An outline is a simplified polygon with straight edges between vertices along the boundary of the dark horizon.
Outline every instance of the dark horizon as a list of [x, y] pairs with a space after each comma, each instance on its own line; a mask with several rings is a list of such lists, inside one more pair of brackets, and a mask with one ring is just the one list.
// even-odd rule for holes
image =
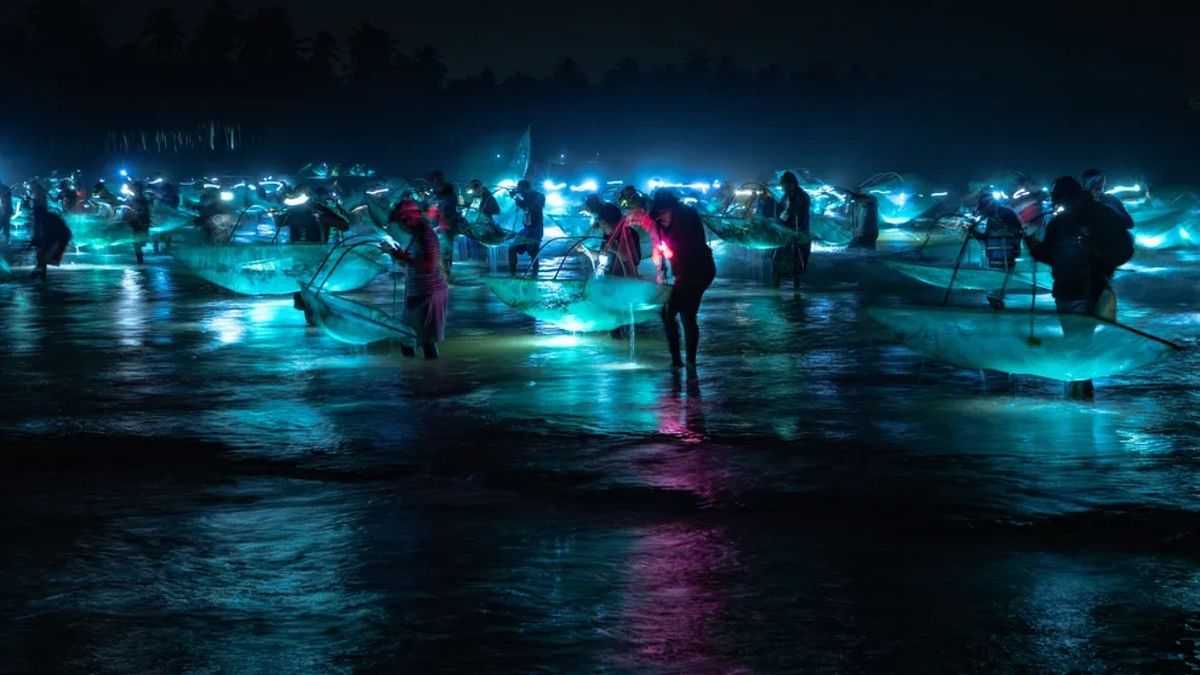
[[[670, 170], [751, 175], [787, 166], [804, 166], [846, 179], [891, 170], [960, 183], [1012, 168], [1050, 176], [1098, 164], [1113, 174], [1175, 182], [1192, 180], [1198, 165], [1185, 139], [1200, 129], [1200, 50], [1193, 39], [1197, 10], [1143, 2], [1135, 8], [1078, 3], [1048, 7], [1018, 3], [996, 8], [925, 5], [922, 16], [892, 6], [857, 5], [852, 9], [800, 4], [788, 10], [801, 13], [790, 22], [780, 13], [706, 12], [610, 3], [601, 14], [580, 6], [527, 7], [524, 14], [487, 6], [402, 7], [357, 0], [337, 4], [309, 2], [238, 4], [238, 22], [205, 20], [214, 5], [137, 1], [88, 16], [86, 1], [39, 0], [2, 22], [4, 60], [14, 65], [8, 90], [26, 105], [6, 108], [0, 174], [47, 172], [58, 165], [139, 161], [251, 166], [272, 171], [293, 170], [308, 161], [363, 162], [400, 174], [463, 163], [467, 155], [533, 124], [535, 164], [564, 154], [598, 160], [616, 173]], [[246, 145], [233, 153], [117, 153], [111, 139], [160, 130], [180, 133], [211, 122], [241, 129]], [[183, 8], [164, 23], [161, 7]], [[316, 29], [332, 31], [320, 51]]]

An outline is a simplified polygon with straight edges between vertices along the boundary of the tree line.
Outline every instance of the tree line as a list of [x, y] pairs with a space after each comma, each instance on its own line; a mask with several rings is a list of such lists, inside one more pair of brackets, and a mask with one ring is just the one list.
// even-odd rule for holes
[[[1146, 154], [1145, 149], [1195, 125], [1195, 110], [1171, 102], [1115, 99], [1089, 80], [1008, 84], [1001, 74], [981, 72], [959, 80], [912, 72], [871, 72], [860, 65], [821, 60], [748, 69], [727, 56], [699, 47], [674, 64], [648, 66], [633, 58], [620, 59], [597, 78], [589, 78], [575, 58], [560, 56], [548, 76], [537, 78], [518, 72], [501, 74], [486, 66], [471, 74], [451, 77], [438, 45], [404, 43], [387, 28], [363, 20], [341, 38], [327, 31], [300, 36], [286, 7], [274, 6], [239, 12], [229, 0], [215, 0], [192, 28], [170, 6], [151, 10], [143, 19], [135, 41], [111, 46], [104, 38], [99, 10], [83, 0], [35, 0], [0, 23], [0, 57], [6, 65], [4, 120], [8, 153], [41, 163], [80, 162], [106, 155], [159, 157], [169, 161], [282, 163], [288, 166], [314, 159], [369, 163], [401, 172], [432, 165], [453, 166], [454, 158], [498, 147], [482, 139], [508, 138], [528, 124], [535, 128], [535, 157], [551, 162], [557, 157], [603, 164], [649, 155], [706, 168], [724, 163], [767, 168], [789, 165], [849, 165], [848, 173], [896, 169], [929, 173], [1010, 168], [1023, 157], [1038, 161], [1103, 145], [1111, 156]], [[1150, 107], [1166, 124], [1113, 134], [1114, 125], [1146, 113]], [[1091, 125], [1070, 125], [1082, 114]]]

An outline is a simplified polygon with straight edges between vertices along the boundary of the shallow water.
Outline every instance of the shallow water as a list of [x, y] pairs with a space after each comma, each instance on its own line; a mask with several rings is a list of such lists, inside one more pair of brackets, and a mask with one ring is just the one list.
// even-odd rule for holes
[[[168, 257], [150, 255], [142, 268], [123, 257], [70, 256], [45, 285], [0, 282], [0, 424], [4, 529], [0, 670], [307, 672], [393, 671], [926, 672], [1188, 672], [1200, 668], [1200, 424], [1197, 357], [1192, 349], [1134, 375], [1099, 382], [1093, 405], [1063, 402], [1060, 383], [955, 369], [891, 343], [862, 314], [869, 304], [940, 303], [943, 293], [888, 270], [870, 257], [818, 251], [802, 291], [763, 289], [761, 258], [727, 251], [702, 311], [701, 364], [694, 377], [670, 373], [660, 326], [639, 324], [635, 351], [605, 335], [571, 336], [507, 309], [478, 284], [479, 266], [458, 265], [442, 361], [407, 360], [387, 348], [351, 349], [307, 326], [289, 299], [232, 296], [190, 277]], [[1158, 253], [1119, 281], [1124, 321], [1191, 346], [1198, 322], [1196, 261]], [[390, 309], [394, 286], [387, 276], [354, 297]], [[983, 303], [982, 294], [960, 293], [955, 303]], [[956, 248], [929, 253], [953, 262]]]

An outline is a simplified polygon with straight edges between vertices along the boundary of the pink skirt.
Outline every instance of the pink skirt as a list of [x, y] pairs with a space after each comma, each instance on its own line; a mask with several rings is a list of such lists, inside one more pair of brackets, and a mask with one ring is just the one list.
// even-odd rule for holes
[[448, 301], [448, 290], [443, 288], [426, 295], [411, 297], [405, 299], [404, 322], [416, 333], [418, 345], [422, 345], [440, 342], [444, 339], [444, 330]]

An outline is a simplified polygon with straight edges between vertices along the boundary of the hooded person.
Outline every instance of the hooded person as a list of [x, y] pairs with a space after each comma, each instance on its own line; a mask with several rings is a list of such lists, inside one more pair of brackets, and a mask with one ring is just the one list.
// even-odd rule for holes
[[[1050, 266], [1053, 278], [1053, 295], [1058, 313], [1092, 315], [1108, 321], [1116, 320], [1116, 298], [1108, 282], [1116, 268], [1131, 258], [1133, 251], [1132, 238], [1118, 214], [1110, 208], [1099, 203], [1072, 177], [1064, 176], [1056, 180], [1051, 191], [1051, 198], [1056, 214], [1047, 225], [1043, 239], [1039, 241], [1027, 234], [1024, 241], [1034, 259]], [[1068, 397], [1090, 399], [1093, 387], [1090, 381], [1068, 383]], [[1064, 334], [1090, 336], [1091, 328], [1082, 329], [1077, 322], [1064, 321]]]
[[673, 368], [680, 368], [686, 365], [681, 355], [678, 319], [682, 318], [688, 368], [696, 365], [699, 340], [698, 314], [703, 294], [714, 280], [716, 271], [712, 252], [707, 243], [705, 229], [696, 210], [683, 204], [670, 192], [660, 189], [654, 195], [649, 215], [655, 222], [655, 251], [664, 261], [669, 263], [673, 281], [672, 293], [662, 313]]
[[1121, 219], [1127, 229], [1132, 229], [1134, 225], [1133, 220], [1122, 202], [1114, 195], [1105, 193], [1106, 183], [1106, 176], [1095, 168], [1085, 170], [1081, 175], [1084, 188], [1090, 193], [1097, 202], [1113, 210]]
[[[402, 199], [389, 214], [388, 221], [399, 224], [411, 237], [408, 247], [401, 249], [387, 242], [380, 243], [381, 248], [395, 260], [406, 267], [403, 321], [416, 333], [416, 343], [420, 345], [426, 358], [435, 360], [439, 356], [437, 344], [444, 339], [444, 330], [448, 301], [448, 288], [442, 272], [437, 233], [422, 216], [420, 205], [415, 200]], [[401, 351], [407, 356], [415, 356], [415, 348], [405, 345]]]
[[773, 287], [778, 288], [784, 278], [792, 278], [794, 288], [798, 287], [800, 276], [806, 273], [812, 248], [810, 229], [811, 198], [800, 186], [798, 179], [792, 171], [785, 171], [781, 177], [779, 185], [783, 192], [783, 197], [779, 204], [777, 215], [779, 223], [797, 234], [797, 240], [776, 250], [772, 262]]
[[855, 235], [848, 245], [850, 249], [876, 249], [879, 232], [879, 202], [876, 196], [867, 191], [859, 190], [849, 190]]

